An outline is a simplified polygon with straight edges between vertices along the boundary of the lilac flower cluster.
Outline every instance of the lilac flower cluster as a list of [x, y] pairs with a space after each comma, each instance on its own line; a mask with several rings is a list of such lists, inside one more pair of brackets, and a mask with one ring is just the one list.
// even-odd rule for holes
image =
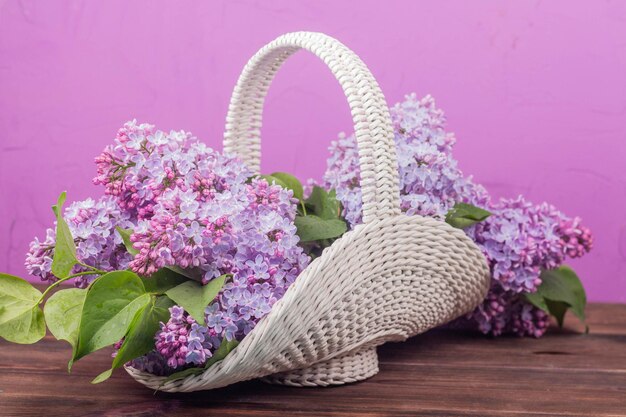
[[[548, 324], [547, 315], [524, 300], [522, 293], [534, 292], [541, 282], [540, 277], [541, 270], [558, 267], [568, 257], [579, 257], [590, 250], [592, 243], [591, 232], [580, 224], [580, 218], [569, 219], [549, 204], [532, 205], [521, 198], [492, 202], [484, 188], [463, 175], [452, 155], [455, 137], [444, 130], [445, 118], [429, 95], [418, 101], [414, 95], [409, 95], [404, 102], [396, 104], [391, 110], [399, 167], [402, 209], [405, 213], [434, 217], [442, 220], [455, 203], [463, 202], [487, 209], [493, 213], [488, 219], [467, 230], [486, 256], [492, 272], [491, 290], [482, 304], [464, 320], [464, 324], [495, 335], [507, 332], [538, 337], [542, 335]], [[324, 177], [325, 186], [336, 189], [338, 198], [343, 204], [345, 217], [352, 227], [361, 222], [361, 195], [357, 145], [354, 136], [340, 135], [339, 140], [331, 144], [327, 170]]]
[[[394, 106], [391, 110], [399, 168], [402, 210], [410, 215], [417, 214], [435, 217], [442, 220], [455, 203], [461, 201], [477, 205], [486, 205], [489, 198], [483, 187], [474, 183], [471, 178], [464, 177], [451, 153], [455, 140], [454, 135], [444, 130], [445, 118], [442, 112], [435, 107], [434, 99], [429, 95], [418, 101], [414, 95], [409, 95], [405, 101]], [[344, 206], [344, 216], [352, 226], [361, 222], [361, 205], [360, 174], [357, 143], [354, 135], [347, 137], [341, 133], [338, 140], [332, 142], [324, 182], [327, 187], [336, 189], [338, 198]]]
[[149, 125], [129, 122], [119, 131], [114, 145], [110, 146], [96, 159], [98, 175], [93, 182], [105, 185], [105, 190], [126, 212], [137, 216], [138, 221], [130, 240], [139, 252], [129, 264], [131, 269], [141, 275], [148, 276], [163, 267], [173, 265], [198, 272], [204, 284], [223, 274], [231, 275], [215, 302], [206, 308], [206, 326], [199, 325], [179, 307], [171, 308], [171, 319], [162, 325], [156, 337], [156, 351], [150, 354], [150, 359], [142, 358], [133, 362], [134, 366], [153, 372], [167, 373], [177, 368], [203, 364], [219, 346], [221, 340], [241, 340], [271, 308], [310, 261], [299, 246], [294, 223], [297, 202], [292, 192], [260, 179], [250, 179], [251, 173], [240, 160], [213, 151], [185, 132], [164, 133]]
[[[77, 258], [84, 263], [105, 271], [109, 271], [127, 268], [131, 259], [125, 248], [121, 237], [115, 228], [134, 228], [134, 222], [131, 216], [120, 208], [112, 198], [105, 196], [96, 201], [90, 198], [86, 200], [72, 203], [65, 211], [64, 217], [74, 238], [77, 250]], [[52, 282], [56, 280], [51, 271], [52, 259], [54, 251], [56, 238], [55, 229], [49, 228], [46, 232], [46, 239], [41, 241], [37, 238], [30, 244], [25, 263], [27, 271], [32, 275], [40, 277], [44, 281]], [[96, 275], [84, 275], [74, 281], [75, 285], [81, 288], [85, 288]], [[84, 267], [77, 265], [71, 273], [87, 271]]]
[[181, 177], [187, 176], [192, 169], [195, 156], [200, 156], [206, 149], [201, 149], [197, 152], [188, 152], [189, 148], [194, 145], [203, 148], [201, 144], [195, 142], [189, 133], [183, 131], [166, 133], [156, 130], [154, 126], [149, 124], [139, 124], [134, 120], [126, 123], [118, 132], [114, 144], [106, 147], [102, 154], [96, 157], [97, 175], [93, 180], [94, 184], [101, 184], [105, 186], [105, 194], [113, 196], [121, 208], [141, 219], [150, 217], [157, 198], [166, 190], [175, 186], [181, 181]]
[[473, 238], [487, 258], [494, 281], [488, 298], [466, 319], [471, 323], [476, 323], [482, 332], [498, 335], [504, 332], [512, 332], [517, 334], [540, 337], [547, 328], [549, 318], [542, 311], [523, 301], [521, 294], [534, 292], [541, 283], [540, 275], [542, 269], [552, 269], [561, 265], [567, 256], [571, 258], [582, 256], [592, 248], [592, 237], [589, 229], [581, 225], [579, 218], [569, 219], [553, 206], [546, 203], [534, 205], [526, 201], [520, 196], [516, 199], [503, 199], [489, 207], [493, 215], [486, 220], [467, 230], [469, 236]]
[[176, 306], [170, 308], [171, 317], [167, 324], [162, 324], [161, 330], [156, 337], [156, 352], [160, 353], [163, 358], [167, 358], [166, 363], [169, 368], [174, 369], [189, 364], [202, 365], [212, 356], [211, 349], [215, 346], [219, 346], [219, 339], [214, 329], [208, 329], [200, 325], [180, 307]]

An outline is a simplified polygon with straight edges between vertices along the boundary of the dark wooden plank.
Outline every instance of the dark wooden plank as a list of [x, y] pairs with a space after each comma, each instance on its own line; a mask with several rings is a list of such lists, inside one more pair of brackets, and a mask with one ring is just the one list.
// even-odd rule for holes
[[594, 305], [589, 306], [590, 335], [575, 333], [579, 326], [571, 319], [567, 329], [560, 331], [554, 329], [542, 339], [522, 339], [511, 337], [492, 339], [469, 333], [438, 330], [416, 337], [404, 343], [387, 344], [379, 349], [382, 372], [367, 381], [342, 387], [326, 388], [293, 388], [267, 385], [255, 380], [218, 390], [186, 394], [154, 393], [135, 382], [121, 370], [106, 384], [92, 386], [88, 382], [111, 362], [107, 351], [77, 362], [71, 375], [67, 375], [65, 364], [70, 354], [69, 345], [49, 338], [34, 346], [19, 346], [0, 341], [0, 415], [15, 416], [38, 415], [165, 415], [275, 416], [281, 414], [288, 416], [386, 416], [424, 415], [429, 416], [626, 416], [626, 305]]

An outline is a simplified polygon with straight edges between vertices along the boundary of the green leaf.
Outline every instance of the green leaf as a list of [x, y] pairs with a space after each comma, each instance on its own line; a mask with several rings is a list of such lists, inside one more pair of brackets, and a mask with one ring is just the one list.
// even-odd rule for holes
[[234, 339], [229, 342], [225, 337], [221, 343], [219, 348], [215, 351], [213, 355], [205, 364], [204, 369], [208, 369], [209, 367], [213, 365], [217, 362], [222, 360], [233, 350], [238, 346], [239, 342]]
[[184, 269], [177, 266], [167, 266], [163, 267], [170, 270], [178, 274], [199, 282], [201, 282], [203, 273], [200, 268], [190, 268]]
[[334, 189], [328, 192], [323, 188], [318, 186], [314, 186], [310, 196], [306, 201], [306, 204], [312, 208], [313, 214], [325, 220], [338, 219], [340, 215], [341, 207], [340, 203], [336, 198], [336, 193]]
[[293, 196], [298, 199], [302, 201], [303, 197], [303, 187], [300, 181], [294, 176], [287, 173], [279, 172], [275, 172], [270, 175], [271, 178], [277, 179], [283, 183], [285, 188], [293, 191]]
[[0, 336], [10, 342], [24, 344], [31, 344], [36, 342], [45, 336], [45, 322], [43, 317], [43, 313], [39, 307], [39, 301], [43, 294], [25, 280], [8, 274], [0, 274]]
[[223, 286], [228, 275], [223, 275], [214, 279], [207, 284], [203, 285], [194, 281], [187, 281], [165, 292], [165, 294], [177, 304], [190, 314], [200, 325], [205, 325], [205, 316], [204, 312], [206, 308], [215, 298]]
[[79, 333], [78, 346], [71, 360], [77, 360], [92, 352], [115, 343], [125, 335], [136, 313], [150, 302], [150, 296], [146, 291], [142, 280], [134, 273], [130, 271], [113, 271], [102, 276], [92, 283], [88, 290], [85, 300], [79, 327]]
[[297, 229], [297, 233], [302, 243], [335, 238], [339, 237], [347, 231], [347, 224], [342, 219], [330, 219], [326, 220], [314, 215], [309, 215], [301, 217], [296, 217], [295, 222]]
[[162, 268], [149, 277], [141, 278], [143, 282], [146, 292], [159, 294], [163, 294], [168, 290], [187, 281], [186, 277], [168, 268]]
[[123, 241], [125, 247], [128, 253], [134, 256], [138, 254], [140, 252], [132, 246], [134, 245], [130, 239], [130, 238], [133, 232], [131, 229], [123, 229], [118, 226], [119, 227], [116, 227], [117, 232], [119, 233]]
[[278, 185], [284, 188], [288, 188], [286, 184], [283, 181], [278, 178], [274, 177], [271, 175], [258, 175], [257, 178], [260, 178], [265, 180], [271, 185]]
[[471, 226], [479, 222], [483, 221], [491, 215], [489, 211], [464, 203], [456, 203], [454, 207], [446, 214], [445, 221], [453, 227], [463, 229]]
[[202, 374], [204, 371], [217, 362], [222, 360], [240, 343], [236, 340], [229, 341], [224, 338], [221, 343], [219, 348], [215, 351], [213, 355], [205, 364], [205, 366], [200, 368], [198, 367], [189, 368], [169, 375], [163, 382], [163, 384], [170, 381], [175, 380], [183, 379], [189, 376]]
[[550, 315], [554, 316], [558, 323], [559, 327], [562, 327], [564, 322], [564, 317], [569, 307], [569, 306], [566, 302], [548, 300], [546, 299], [545, 301], [548, 308], [548, 311]]
[[57, 204], [52, 207], [57, 222], [56, 229], [56, 241], [51, 270], [54, 275], [59, 278], [65, 278], [69, 276], [72, 269], [78, 261], [76, 257], [76, 247], [71, 233], [69, 227], [63, 217], [62, 208], [66, 198], [66, 192], [62, 192], [59, 197]]
[[0, 325], [0, 337], [10, 342], [21, 344], [32, 344], [37, 342], [45, 336], [45, 323], [43, 313], [39, 306], [35, 306], [10, 320]]
[[50, 331], [57, 340], [65, 340], [71, 344], [73, 351], [76, 349], [78, 341], [78, 332], [83, 306], [88, 289], [71, 288], [58, 291], [51, 296], [47, 301], [45, 305], [44, 311], [46, 323]]
[[570, 307], [572, 311], [581, 321], [585, 321], [585, 309], [587, 300], [584, 288], [578, 276], [569, 266], [564, 265], [556, 269], [543, 271], [540, 277], [542, 279], [541, 292], [546, 299], [554, 301], [561, 301], [567, 303]]
[[155, 335], [159, 330], [161, 322], [166, 322], [169, 318], [169, 307], [173, 306], [173, 302], [169, 298], [164, 296], [158, 297], [152, 296], [148, 304], [137, 311], [124, 338], [124, 340], [113, 361], [111, 369], [105, 371], [96, 377], [91, 384], [98, 384], [108, 379], [112, 374], [113, 370], [122, 366], [126, 363], [147, 353], [154, 349], [154, 339]]
[[113, 369], [117, 368], [129, 361], [146, 354], [155, 348], [154, 336], [159, 331], [161, 322], [167, 322], [170, 316], [168, 309], [174, 305], [172, 301], [167, 297], [162, 296], [157, 298], [153, 296], [148, 304], [143, 308], [137, 312], [124, 339], [123, 343], [113, 361]]
[[526, 300], [532, 304], [536, 307], [547, 312], [549, 312], [549, 308], [543, 296], [537, 291], [538, 292], [532, 293], [528, 293], [524, 294]]
[[558, 268], [549, 270], [543, 270], [540, 276], [542, 283], [537, 289], [535, 293], [525, 295], [525, 297], [530, 303], [552, 315], [556, 318], [560, 326], [562, 326], [566, 311], [570, 309], [584, 324], [585, 318], [586, 296], [584, 288], [580, 280], [574, 271], [569, 267], [564, 265]]
[[108, 369], [100, 374], [95, 378], [91, 381], [91, 384], [98, 384], [105, 381], [111, 377], [112, 375], [113, 369]]

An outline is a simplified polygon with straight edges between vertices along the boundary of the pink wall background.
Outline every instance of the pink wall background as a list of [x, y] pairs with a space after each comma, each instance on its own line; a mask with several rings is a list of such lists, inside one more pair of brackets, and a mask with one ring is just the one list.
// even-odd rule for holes
[[[572, 263], [583, 279], [591, 300], [626, 302], [626, 2], [613, 1], [489, 2], [444, 1], [430, 2], [404, 1], [230, 1], [199, 2], [129, 1], [0, 1], [0, 270], [24, 276], [23, 259], [29, 241], [52, 223], [51, 205], [60, 191], [67, 189], [71, 200], [101, 195], [102, 190], [90, 184], [95, 171], [92, 159], [110, 142], [123, 122], [130, 118], [155, 123], [160, 129], [188, 129], [219, 150], [229, 95], [243, 64], [259, 47], [283, 32], [298, 30], [321, 30], [342, 40], [363, 58], [379, 81], [390, 104], [397, 102], [407, 93], [433, 94], [448, 116], [449, 129], [458, 135], [456, 156], [465, 172], [471, 173], [496, 196], [516, 196], [519, 192], [534, 201], [548, 200], [570, 215], [580, 215], [595, 233], [596, 245], [590, 256]], [[293, 58], [281, 71], [268, 97], [264, 131], [264, 171], [287, 170], [303, 177], [320, 177], [325, 167], [326, 147], [339, 131], [352, 129], [347, 105], [332, 75], [313, 57], [303, 54]]]

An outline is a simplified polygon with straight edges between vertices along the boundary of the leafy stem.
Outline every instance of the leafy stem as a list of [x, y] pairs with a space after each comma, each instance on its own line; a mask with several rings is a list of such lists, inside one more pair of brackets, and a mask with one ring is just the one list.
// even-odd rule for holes
[[[86, 271], [92, 274], [94, 273], [99, 274], [101, 275], [106, 273], [107, 272], [86, 264], [79, 260], [77, 260], [77, 264], [86, 268], [90, 269], [92, 271]], [[87, 275], [87, 272], [86, 274], [83, 275]]]
[[92, 275], [95, 273], [101, 275], [107, 272], [103, 271], [97, 270], [93, 267], [94, 271], [85, 271], [73, 274], [67, 277], [58, 280], [53, 283], [44, 291], [37, 304], [41, 304], [44, 300], [46, 296], [51, 290], [59, 285], [64, 282], [77, 277], [82, 276], [88, 275]]

